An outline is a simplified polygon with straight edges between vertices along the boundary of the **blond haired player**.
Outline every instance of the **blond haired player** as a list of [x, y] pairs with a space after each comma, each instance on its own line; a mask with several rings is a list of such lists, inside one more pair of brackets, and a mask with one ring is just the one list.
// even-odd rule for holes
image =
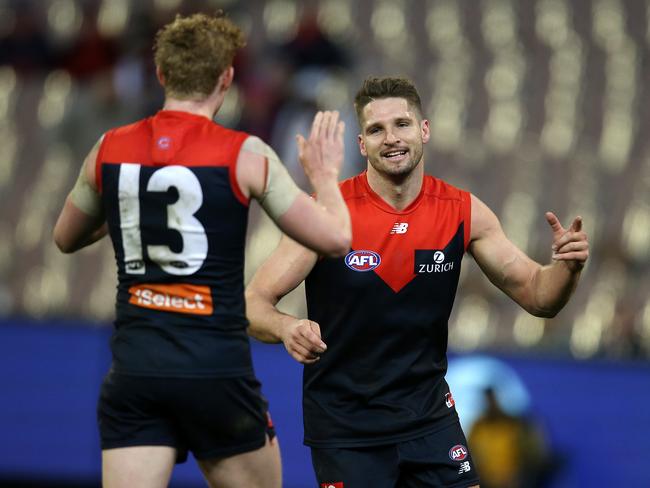
[[223, 15], [178, 17], [158, 33], [154, 52], [158, 76], [165, 90], [165, 105], [156, 115], [107, 132], [87, 156], [77, 182], [66, 201], [53, 233], [62, 252], [73, 252], [109, 233], [115, 250], [119, 281], [114, 334], [111, 343], [114, 362], [102, 385], [98, 414], [102, 448], [103, 486], [110, 488], [154, 488], [167, 486], [174, 464], [185, 459], [189, 450], [194, 454], [210, 487], [281, 487], [280, 451], [251, 364], [243, 290], [244, 248], [249, 200], [254, 197], [285, 233], [317, 252], [333, 256], [346, 254], [351, 240], [350, 218], [336, 181], [343, 157], [343, 127], [336, 112], [317, 113], [308, 140], [298, 137], [300, 160], [316, 194], [316, 201], [298, 189], [271, 148], [255, 137], [222, 127], [212, 121], [233, 79], [232, 58], [244, 42], [241, 30]]

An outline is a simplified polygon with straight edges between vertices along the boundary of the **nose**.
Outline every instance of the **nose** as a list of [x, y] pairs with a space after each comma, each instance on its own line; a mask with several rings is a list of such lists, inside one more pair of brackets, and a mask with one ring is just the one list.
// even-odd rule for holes
[[387, 145], [393, 145], [399, 142], [399, 138], [391, 131], [387, 129], [385, 137], [384, 142]]

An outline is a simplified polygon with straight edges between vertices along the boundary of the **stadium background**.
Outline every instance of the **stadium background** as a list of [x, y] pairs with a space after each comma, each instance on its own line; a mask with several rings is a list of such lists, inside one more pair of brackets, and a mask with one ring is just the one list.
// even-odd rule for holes
[[[433, 133], [424, 155], [428, 171], [476, 194], [495, 210], [510, 238], [540, 262], [549, 261], [550, 239], [543, 212], [551, 209], [566, 223], [581, 214], [591, 242], [591, 257], [573, 301], [552, 321], [529, 317], [487, 282], [470, 258], [464, 261], [459, 294], [450, 324], [451, 383], [466, 429], [481, 403], [475, 392], [488, 384], [496, 386], [505, 407], [536, 417], [559, 460], [547, 487], [650, 486], [647, 461], [650, 457], [650, 193], [650, 91], [647, 87], [650, 56], [650, 2], [639, 0], [316, 0], [193, 1], [189, 0], [0, 0], [0, 482], [7, 486], [96, 486], [99, 473], [99, 453], [93, 413], [99, 383], [110, 362], [108, 344], [115, 286], [114, 257], [107, 241], [71, 257], [60, 254], [51, 242], [51, 228], [85, 154], [104, 130], [156, 112], [162, 101], [151, 59], [151, 42], [156, 29], [179, 13], [224, 9], [248, 32], [249, 45], [236, 61], [236, 82], [217, 120], [269, 140], [302, 185], [295, 155], [294, 134], [306, 131], [313, 112], [320, 107], [341, 110], [347, 122], [346, 177], [365, 166], [356, 149], [356, 126], [350, 100], [366, 75], [404, 74], [416, 81]], [[254, 345], [255, 360], [282, 440], [286, 488], [313, 486], [307, 449], [301, 446], [300, 369], [279, 346]], [[273, 248], [279, 233], [254, 205], [251, 216], [247, 277]], [[176, 472], [172, 486], [202, 486], [196, 468], [189, 462]], [[283, 303], [288, 310], [304, 311], [300, 289]]]

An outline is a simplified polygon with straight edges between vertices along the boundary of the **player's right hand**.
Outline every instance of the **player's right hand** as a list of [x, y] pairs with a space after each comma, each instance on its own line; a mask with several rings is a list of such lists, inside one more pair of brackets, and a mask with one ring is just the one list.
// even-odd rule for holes
[[343, 163], [344, 153], [344, 145], [343, 136], [345, 124], [339, 120], [339, 111], [318, 111], [314, 118], [309, 138], [305, 139], [302, 135], [297, 135], [298, 153], [301, 164], [312, 185], [324, 178], [333, 177], [337, 179]]
[[326, 351], [327, 347], [321, 338], [320, 328], [318, 323], [305, 319], [295, 321], [290, 327], [285, 329], [282, 340], [287, 350], [291, 356], [299, 362], [305, 364], [310, 364], [314, 363], [320, 359], [320, 355]]

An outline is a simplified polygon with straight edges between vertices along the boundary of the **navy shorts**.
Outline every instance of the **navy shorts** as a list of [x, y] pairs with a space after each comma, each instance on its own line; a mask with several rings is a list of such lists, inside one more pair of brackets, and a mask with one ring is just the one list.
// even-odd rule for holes
[[443, 488], [464, 488], [479, 484], [478, 476], [467, 447], [467, 443], [459, 422], [457, 422], [443, 429], [419, 438], [387, 445], [357, 448], [311, 448], [312, 460], [319, 488]]
[[273, 427], [267, 412], [267, 403], [260, 391], [260, 384], [254, 376], [230, 378], [168, 378], [125, 375], [109, 372], [103, 381], [98, 406], [98, 420], [102, 449], [138, 446], [169, 446], [178, 449], [177, 462], [184, 462], [190, 450], [196, 459], [206, 459], [230, 456], [264, 447], [267, 436], [274, 437]]

